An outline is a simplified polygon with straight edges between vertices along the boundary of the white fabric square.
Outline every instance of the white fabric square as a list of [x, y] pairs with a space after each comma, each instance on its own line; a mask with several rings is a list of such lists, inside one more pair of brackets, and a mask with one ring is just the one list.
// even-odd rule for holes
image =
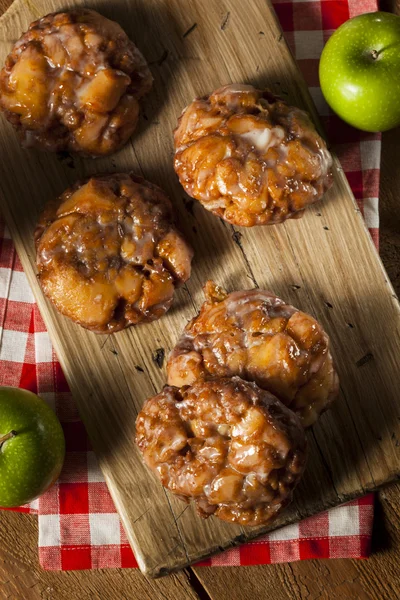
[[274, 541], [283, 541], [295, 539], [299, 539], [299, 527], [298, 523], [296, 524], [292, 524], [279, 529], [268, 534], [268, 538], [271, 542]]
[[10, 284], [12, 273], [11, 269], [5, 268], [0, 268], [0, 298], [4, 298], [7, 299], [9, 295]]
[[370, 141], [361, 141], [360, 144], [361, 160], [362, 170], [375, 169], [380, 169], [381, 151], [381, 140], [372, 140]]
[[363, 201], [363, 209], [365, 221], [368, 228], [379, 228], [379, 202], [378, 198], [364, 198]]
[[91, 483], [105, 482], [105, 480], [100, 469], [97, 459], [93, 451], [89, 451], [87, 454], [88, 478], [88, 482]]
[[329, 511], [329, 536], [337, 537], [338, 536], [344, 536], [359, 535], [359, 506], [348, 506], [346, 507], [340, 507], [334, 508]]
[[51, 363], [53, 358], [52, 349], [52, 345], [49, 336], [47, 332], [38, 332], [34, 334], [35, 346], [35, 355], [36, 363]]
[[324, 44], [323, 33], [320, 29], [313, 31], [295, 31], [294, 34], [296, 59], [319, 59]]
[[39, 500], [37, 497], [37, 499], [32, 501], [29, 505], [30, 509], [33, 510], [38, 510], [39, 508]]
[[93, 513], [89, 515], [91, 544], [95, 546], [118, 544], [121, 544], [120, 535], [120, 523], [118, 515], [115, 513]]
[[9, 297], [10, 300], [19, 302], [34, 303], [34, 297], [28, 282], [28, 280], [24, 272], [17, 271], [13, 271], [10, 284]]
[[39, 524], [40, 522], [39, 533], [39, 541], [38, 543], [39, 547], [60, 546], [60, 519], [58, 514], [53, 515], [40, 515]]
[[327, 104], [320, 88], [318, 87], [309, 87], [309, 90], [318, 112], [322, 116], [330, 116], [330, 110], [328, 104]]
[[9, 329], [4, 329], [2, 335], [0, 351], [0, 360], [2, 360], [23, 363], [25, 358], [28, 333], [8, 330]]

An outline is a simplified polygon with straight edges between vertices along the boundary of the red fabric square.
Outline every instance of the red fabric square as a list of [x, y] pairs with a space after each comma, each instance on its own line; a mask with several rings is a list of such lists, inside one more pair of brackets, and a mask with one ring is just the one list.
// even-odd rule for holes
[[339, 558], [343, 557], [356, 558], [360, 555], [361, 546], [360, 542], [360, 538], [357, 536], [340, 536], [329, 538], [330, 551], [329, 554], [330, 558]]
[[38, 380], [38, 385], [39, 393], [54, 393], [54, 367], [53, 363], [44, 362], [36, 363], [37, 376]]
[[36, 304], [34, 306], [34, 328], [35, 332], [39, 333], [40, 332], [46, 332], [47, 330], [42, 317], [38, 308]]
[[[67, 450], [65, 460], [62, 471], [59, 478], [60, 486], [77, 483], [87, 486], [88, 475], [87, 464], [87, 452], [76, 452], [68, 450], [68, 441], [67, 443]], [[76, 512], [84, 512], [78, 510]], [[87, 496], [87, 489], [86, 494]]]
[[94, 482], [89, 484], [88, 488], [89, 502], [90, 513], [115, 513], [115, 506], [109, 492], [106, 484], [102, 482]]
[[81, 548], [76, 547], [72, 546], [63, 546], [61, 550], [61, 561], [63, 570], [76, 570], [91, 569], [91, 549], [89, 546]]
[[19, 387], [26, 389], [34, 393], [38, 392], [37, 386], [36, 371], [36, 364], [23, 363], [21, 371]]
[[327, 511], [309, 518], [299, 523], [299, 538], [314, 537], [320, 537], [329, 535], [329, 517]]
[[294, 32], [292, 31], [285, 31], [284, 34], [285, 39], [293, 55], [295, 55], [295, 39]]
[[62, 570], [61, 552], [61, 548], [57, 546], [48, 546], [46, 547], [39, 547], [39, 558], [40, 564], [44, 569], [49, 570]]
[[298, 561], [300, 557], [298, 539], [295, 540], [288, 540], [276, 541], [270, 542], [270, 551], [271, 563], [286, 562]]
[[[35, 342], [34, 335], [33, 333], [29, 333], [26, 345], [25, 355], [25, 359], [24, 362], [29, 364], [32, 365], [36, 366], [36, 355]], [[35, 375], [35, 380], [36, 378], [36, 373]]]
[[377, 228], [369, 228], [369, 232], [370, 234], [377, 251], [379, 251], [379, 229]]
[[106, 568], [117, 568], [121, 566], [121, 549], [120, 545], [116, 545], [98, 546], [92, 546], [91, 551], [91, 560], [92, 564], [91, 567], [92, 569], [97, 568], [97, 569]]
[[367, 504], [359, 504], [359, 531], [360, 535], [369, 535], [371, 531], [373, 523], [374, 509], [373, 505]]
[[85, 428], [81, 421], [74, 422], [63, 422], [63, 429], [66, 441], [68, 451], [81, 452], [86, 452], [88, 448], [87, 441], [87, 436]]
[[356, 199], [362, 200], [363, 196], [363, 175], [361, 171], [357, 171], [355, 172], [347, 172], [346, 175], [351, 188]]
[[372, 493], [367, 494], [367, 495], [357, 499], [355, 502], [356, 502], [358, 506], [369, 505], [373, 507], [374, 505], [375, 497], [373, 493]]
[[13, 266], [13, 270], [16, 271], [23, 272], [23, 267], [21, 262], [17, 253], [15, 253], [15, 257]]
[[359, 210], [362, 216], [364, 215], [364, 206], [363, 199], [357, 199], [356, 197], [356, 202]]
[[355, 142], [360, 142], [361, 132], [352, 127], [339, 118], [337, 115], [332, 114], [331, 116], [322, 119], [329, 140], [331, 144], [339, 144]]
[[61, 365], [57, 362], [55, 362], [54, 365], [55, 374], [56, 390], [58, 392], [69, 392], [69, 388], [61, 367]]
[[[80, 419], [78, 410], [70, 392], [57, 392], [55, 395], [55, 401], [56, 411], [61, 421], [65, 423], [70, 422], [77, 421]], [[87, 447], [89, 450], [90, 444], [88, 439], [86, 441]], [[52, 370], [54, 373], [54, 363], [52, 366]]]
[[270, 545], [267, 541], [262, 543], [250, 543], [239, 547], [240, 557], [240, 564], [242, 565], [271, 564]]
[[88, 492], [88, 483], [59, 483], [59, 491], [60, 511], [62, 515], [69, 514], [87, 514], [89, 509]]
[[349, 171], [361, 171], [362, 167], [361, 162], [361, 153], [359, 144], [352, 143], [350, 144], [338, 144], [335, 146], [335, 150], [340, 161], [342, 167], [346, 173]]
[[300, 31], [321, 30], [321, 4], [318, 2], [299, 2], [293, 4], [293, 16], [294, 28], [296, 31]]
[[274, 5], [274, 8], [280, 22], [281, 26], [285, 33], [289, 31], [294, 31], [293, 5], [292, 3], [281, 3], [283, 4]]
[[319, 87], [319, 73], [318, 75], [319, 67], [319, 60], [315, 59], [301, 59], [297, 61], [301, 71], [309, 87]]
[[4, 316], [6, 312], [8, 301], [6, 298], [2, 297], [0, 297], [0, 319], [1, 319], [0, 323], [2, 324], [4, 319]]
[[347, 0], [334, 0], [330, 1], [324, 0], [321, 2], [322, 24], [323, 29], [328, 30], [335, 30], [342, 24], [349, 19], [349, 9]]
[[380, 171], [376, 169], [371, 169], [363, 171], [362, 176], [364, 189], [368, 190], [368, 196], [371, 197], [375, 197], [375, 198], [379, 197], [379, 187]]
[[378, 8], [376, 0], [348, 0], [350, 18], [351, 17], [358, 15], [365, 12], [375, 12]]
[[120, 541], [121, 545], [126, 544], [130, 545], [125, 531], [123, 527], [121, 521], [120, 523]]
[[9, 300], [6, 309], [4, 327], [7, 329], [15, 331], [26, 332], [33, 331], [33, 326], [31, 329], [31, 322], [33, 307], [31, 303]]
[[122, 545], [121, 548], [121, 567], [124, 568], [133, 568], [138, 567], [138, 564], [135, 558], [132, 550], [130, 546], [128, 545]]
[[44, 494], [39, 498], [39, 513], [44, 515], [53, 514], [57, 514], [60, 512], [59, 499], [59, 486], [57, 482], [53, 487], [52, 487]]
[[15, 252], [14, 246], [12, 240], [3, 238], [0, 243], [0, 268], [10, 268], [14, 262]]
[[370, 556], [371, 552], [371, 535], [367, 535], [369, 536], [364, 536], [360, 537], [360, 552], [359, 557], [362, 558], [367, 558]]
[[320, 558], [329, 558], [330, 547], [329, 546], [329, 538], [323, 538], [317, 539], [299, 539], [299, 545], [300, 559], [302, 560]]
[[4, 361], [1, 371], [1, 385], [4, 386], [20, 387], [20, 383], [23, 363], [14, 362], [8, 361]]

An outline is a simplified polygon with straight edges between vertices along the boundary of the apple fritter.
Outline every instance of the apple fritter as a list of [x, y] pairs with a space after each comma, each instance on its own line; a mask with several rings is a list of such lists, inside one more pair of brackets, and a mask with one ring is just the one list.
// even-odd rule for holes
[[136, 126], [139, 113], [139, 99], [151, 89], [152, 76], [141, 53], [118, 24], [89, 9], [75, 9], [70, 11], [50, 14], [32, 23], [12, 49], [0, 74], [0, 105], [9, 121], [14, 125], [24, 146], [54, 151], [74, 151], [93, 156], [110, 154], [124, 145], [132, 134]]
[[41, 217], [35, 233], [37, 256], [38, 277], [43, 290], [59, 311], [84, 327], [98, 333], [113, 332], [138, 323], [155, 320], [163, 315], [172, 304], [175, 287], [185, 282], [190, 276], [192, 251], [174, 225], [170, 201], [161, 189], [140, 177], [126, 174], [110, 174], [91, 178], [68, 189], [55, 201], [50, 202]]
[[329, 338], [319, 323], [311, 316], [287, 304], [270, 292], [257, 289], [228, 293], [210, 281], [205, 286], [206, 299], [198, 316], [188, 323], [183, 334], [169, 357], [167, 368], [168, 384], [176, 386], [191, 385], [196, 379], [211, 376], [239, 376], [243, 379], [256, 382], [258, 386], [271, 392], [298, 414], [305, 427], [311, 426], [330, 405], [338, 393], [339, 382], [331, 354]]
[[167, 387], [158, 395], [147, 400], [136, 421], [136, 440], [148, 467], [157, 474], [163, 486], [187, 502], [194, 500], [199, 516], [206, 517], [212, 514], [226, 521], [243, 525], [259, 525], [272, 521], [291, 500], [292, 493], [304, 470], [306, 459], [306, 442], [304, 430], [298, 417], [270, 393], [236, 377], [196, 381], [192, 386], [181, 388]]
[[175, 170], [183, 187], [188, 194], [201, 202], [204, 207], [232, 224], [246, 227], [278, 223], [290, 218], [301, 216], [307, 206], [319, 200], [332, 183], [331, 165], [332, 159], [324, 141], [316, 131], [307, 113], [282, 101], [266, 90], [259, 90], [249, 85], [233, 84], [218, 89], [207, 97], [196, 99], [183, 111], [174, 134], [175, 148]]

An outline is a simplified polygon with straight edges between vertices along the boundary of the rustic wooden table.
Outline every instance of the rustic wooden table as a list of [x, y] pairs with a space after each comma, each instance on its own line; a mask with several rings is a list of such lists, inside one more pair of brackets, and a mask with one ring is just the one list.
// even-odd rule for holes
[[[137, 570], [118, 569], [72, 572], [45, 572], [40, 569], [37, 556], [37, 519], [30, 515], [0, 511], [0, 599], [40, 600], [117, 600], [141, 598], [152, 600], [170, 599], [177, 600], [248, 600], [274, 598], [274, 600], [344, 600], [393, 600], [400, 597], [400, 484], [393, 484], [377, 493], [373, 542], [373, 555], [366, 561], [343, 559], [295, 562], [291, 564], [253, 567], [227, 568], [192, 568], [156, 581], [149, 581]], [[399, 200], [400, 174], [397, 157], [400, 150], [400, 129], [383, 134], [380, 204], [381, 234], [381, 257], [396, 291], [400, 294], [400, 204]], [[383, 0], [380, 8], [400, 13], [400, 0]], [[11, 4], [11, 0], [0, 0], [0, 14]]]

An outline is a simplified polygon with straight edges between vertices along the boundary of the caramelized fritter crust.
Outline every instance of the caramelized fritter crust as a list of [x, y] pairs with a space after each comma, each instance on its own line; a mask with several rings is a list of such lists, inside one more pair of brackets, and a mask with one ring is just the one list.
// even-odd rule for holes
[[196, 99], [183, 111], [174, 134], [175, 144], [175, 170], [183, 187], [188, 194], [202, 203], [204, 207], [232, 224], [246, 227], [278, 223], [290, 218], [300, 216], [307, 206], [319, 200], [332, 183], [331, 165], [332, 160], [324, 141], [316, 131], [307, 113], [280, 100], [266, 90], [259, 90], [249, 85], [233, 84], [218, 89], [208, 97]]
[[306, 459], [306, 441], [304, 431], [298, 418], [270, 393], [236, 377], [229, 379], [214, 379], [198, 381], [192, 386], [181, 388], [167, 387], [158, 395], [146, 401], [136, 421], [136, 440], [148, 467], [158, 475], [163, 486], [186, 501], [193, 500], [200, 515], [206, 517], [213, 514], [223, 520], [244, 525], [260, 525], [272, 521], [291, 500], [292, 493], [304, 470]]
[[43, 290], [59, 311], [81, 325], [97, 333], [113, 332], [137, 323], [155, 320], [167, 311], [173, 300], [174, 289], [190, 277], [192, 251], [173, 224], [171, 203], [161, 189], [140, 177], [126, 174], [111, 174], [91, 178], [68, 189], [55, 201], [49, 203], [40, 219], [35, 234], [39, 280]]
[[306, 427], [312, 425], [323, 411], [327, 409], [337, 394], [339, 385], [330, 350], [329, 338], [317, 321], [312, 317], [287, 304], [270, 292], [260, 290], [240, 291], [229, 294], [209, 280], [205, 287], [206, 300], [198, 316], [188, 323], [182, 336], [170, 355], [167, 366], [168, 384], [176, 386], [190, 385], [198, 378], [213, 376], [230, 376], [237, 375], [246, 380], [253, 381], [260, 387], [273, 393], [286, 405], [296, 412]]
[[0, 74], [0, 105], [9, 121], [14, 125], [25, 147], [33, 146], [50, 151], [75, 151], [90, 155], [105, 155], [114, 152], [124, 145], [136, 127], [139, 111], [139, 100], [152, 86], [152, 76], [141, 53], [118, 24], [89, 9], [75, 9], [71, 11], [50, 14], [32, 23], [11, 51]]

